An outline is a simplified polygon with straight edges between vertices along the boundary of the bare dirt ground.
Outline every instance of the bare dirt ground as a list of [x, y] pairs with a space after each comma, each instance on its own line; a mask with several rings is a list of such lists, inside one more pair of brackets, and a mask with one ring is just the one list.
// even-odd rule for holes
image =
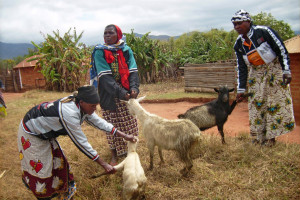
[[[230, 116], [229, 116], [227, 121], [224, 126], [225, 139], [229, 136], [236, 136], [242, 133], [249, 133], [249, 118], [247, 104], [246, 102], [242, 102], [237, 105]], [[169, 119], [176, 119], [178, 114], [184, 113], [188, 109], [194, 106], [199, 105], [199, 103], [192, 103], [184, 101], [185, 102], [171, 103], [142, 103], [142, 105], [148, 112], [156, 114], [159, 116]], [[300, 144], [300, 128], [298, 125], [293, 131], [287, 134], [278, 137], [278, 141]], [[216, 127], [203, 131], [204, 134], [215, 134], [219, 135], [218, 131]]]
[[[225, 136], [225, 141], [227, 136], [236, 136], [242, 133], [249, 133], [249, 124], [247, 104], [246, 102], [242, 102], [237, 105], [225, 124], [224, 128]], [[187, 110], [192, 107], [201, 104], [197, 103], [193, 103], [186, 101], [181, 102], [163, 103], [142, 103], [142, 106], [149, 112], [168, 119], [176, 119], [178, 114], [184, 113]], [[278, 137], [278, 141], [300, 144], [300, 128], [298, 125], [295, 130], [287, 134]], [[20, 98], [22, 95], [22, 93], [3, 93], [4, 99], [6, 103], [16, 98]], [[215, 134], [219, 135], [218, 131], [216, 127], [204, 131], [203, 134]]]

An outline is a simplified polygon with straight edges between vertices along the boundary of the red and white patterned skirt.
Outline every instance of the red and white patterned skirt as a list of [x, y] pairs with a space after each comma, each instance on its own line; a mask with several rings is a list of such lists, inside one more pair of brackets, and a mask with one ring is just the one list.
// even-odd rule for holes
[[73, 175], [70, 171], [68, 163], [59, 144], [56, 139], [44, 140], [41, 139], [24, 131], [21, 123], [19, 127], [18, 136], [18, 144], [19, 154], [21, 162], [22, 178], [24, 183], [33, 193], [37, 198], [50, 198], [60, 194], [66, 193], [68, 191], [69, 183], [73, 181]]

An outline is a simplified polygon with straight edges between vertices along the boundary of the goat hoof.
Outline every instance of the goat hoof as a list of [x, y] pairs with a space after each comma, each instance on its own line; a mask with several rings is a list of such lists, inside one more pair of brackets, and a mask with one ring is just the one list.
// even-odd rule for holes
[[185, 168], [184, 168], [180, 170], [180, 173], [184, 176], [186, 176], [188, 174], [188, 170]]
[[164, 165], [165, 163], [166, 162], [162, 161], [158, 164], [160, 165]]

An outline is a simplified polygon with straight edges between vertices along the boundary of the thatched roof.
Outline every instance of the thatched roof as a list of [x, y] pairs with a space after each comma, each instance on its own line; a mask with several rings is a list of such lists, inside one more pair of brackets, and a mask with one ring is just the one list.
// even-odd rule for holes
[[285, 45], [289, 53], [300, 53], [300, 35], [298, 35], [285, 41], [284, 42]]
[[39, 57], [39, 55], [35, 55], [33, 56], [32, 56], [28, 58], [27, 58], [12, 68], [15, 69], [29, 67], [35, 67], [37, 62], [39, 61], [37, 60], [29, 61], [29, 62], [27, 61], [33, 58]]

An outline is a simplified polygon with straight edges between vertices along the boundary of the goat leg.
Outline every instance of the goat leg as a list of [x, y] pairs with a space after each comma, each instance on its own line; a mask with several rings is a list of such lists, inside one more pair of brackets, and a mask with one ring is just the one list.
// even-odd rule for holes
[[150, 155], [150, 163], [149, 170], [152, 170], [153, 168], [153, 164], [154, 150], [154, 145], [150, 146], [152, 145], [148, 145], [148, 147]]
[[236, 106], [237, 102], [238, 101], [234, 100], [230, 107], [230, 111], [229, 111], [228, 115], [230, 115]]
[[158, 151], [162, 165], [164, 162], [164, 161], [162, 153], [162, 149], [159, 147], [158, 146]]
[[218, 127], [218, 130], [222, 138], [222, 144], [226, 144], [224, 136], [223, 127], [224, 124], [216, 126]]
[[185, 154], [180, 154], [180, 158], [182, 162], [183, 161], [185, 163], [185, 167], [184, 168], [180, 170], [180, 172], [183, 176], [187, 176], [187, 175], [193, 166], [193, 162], [189, 153]]

